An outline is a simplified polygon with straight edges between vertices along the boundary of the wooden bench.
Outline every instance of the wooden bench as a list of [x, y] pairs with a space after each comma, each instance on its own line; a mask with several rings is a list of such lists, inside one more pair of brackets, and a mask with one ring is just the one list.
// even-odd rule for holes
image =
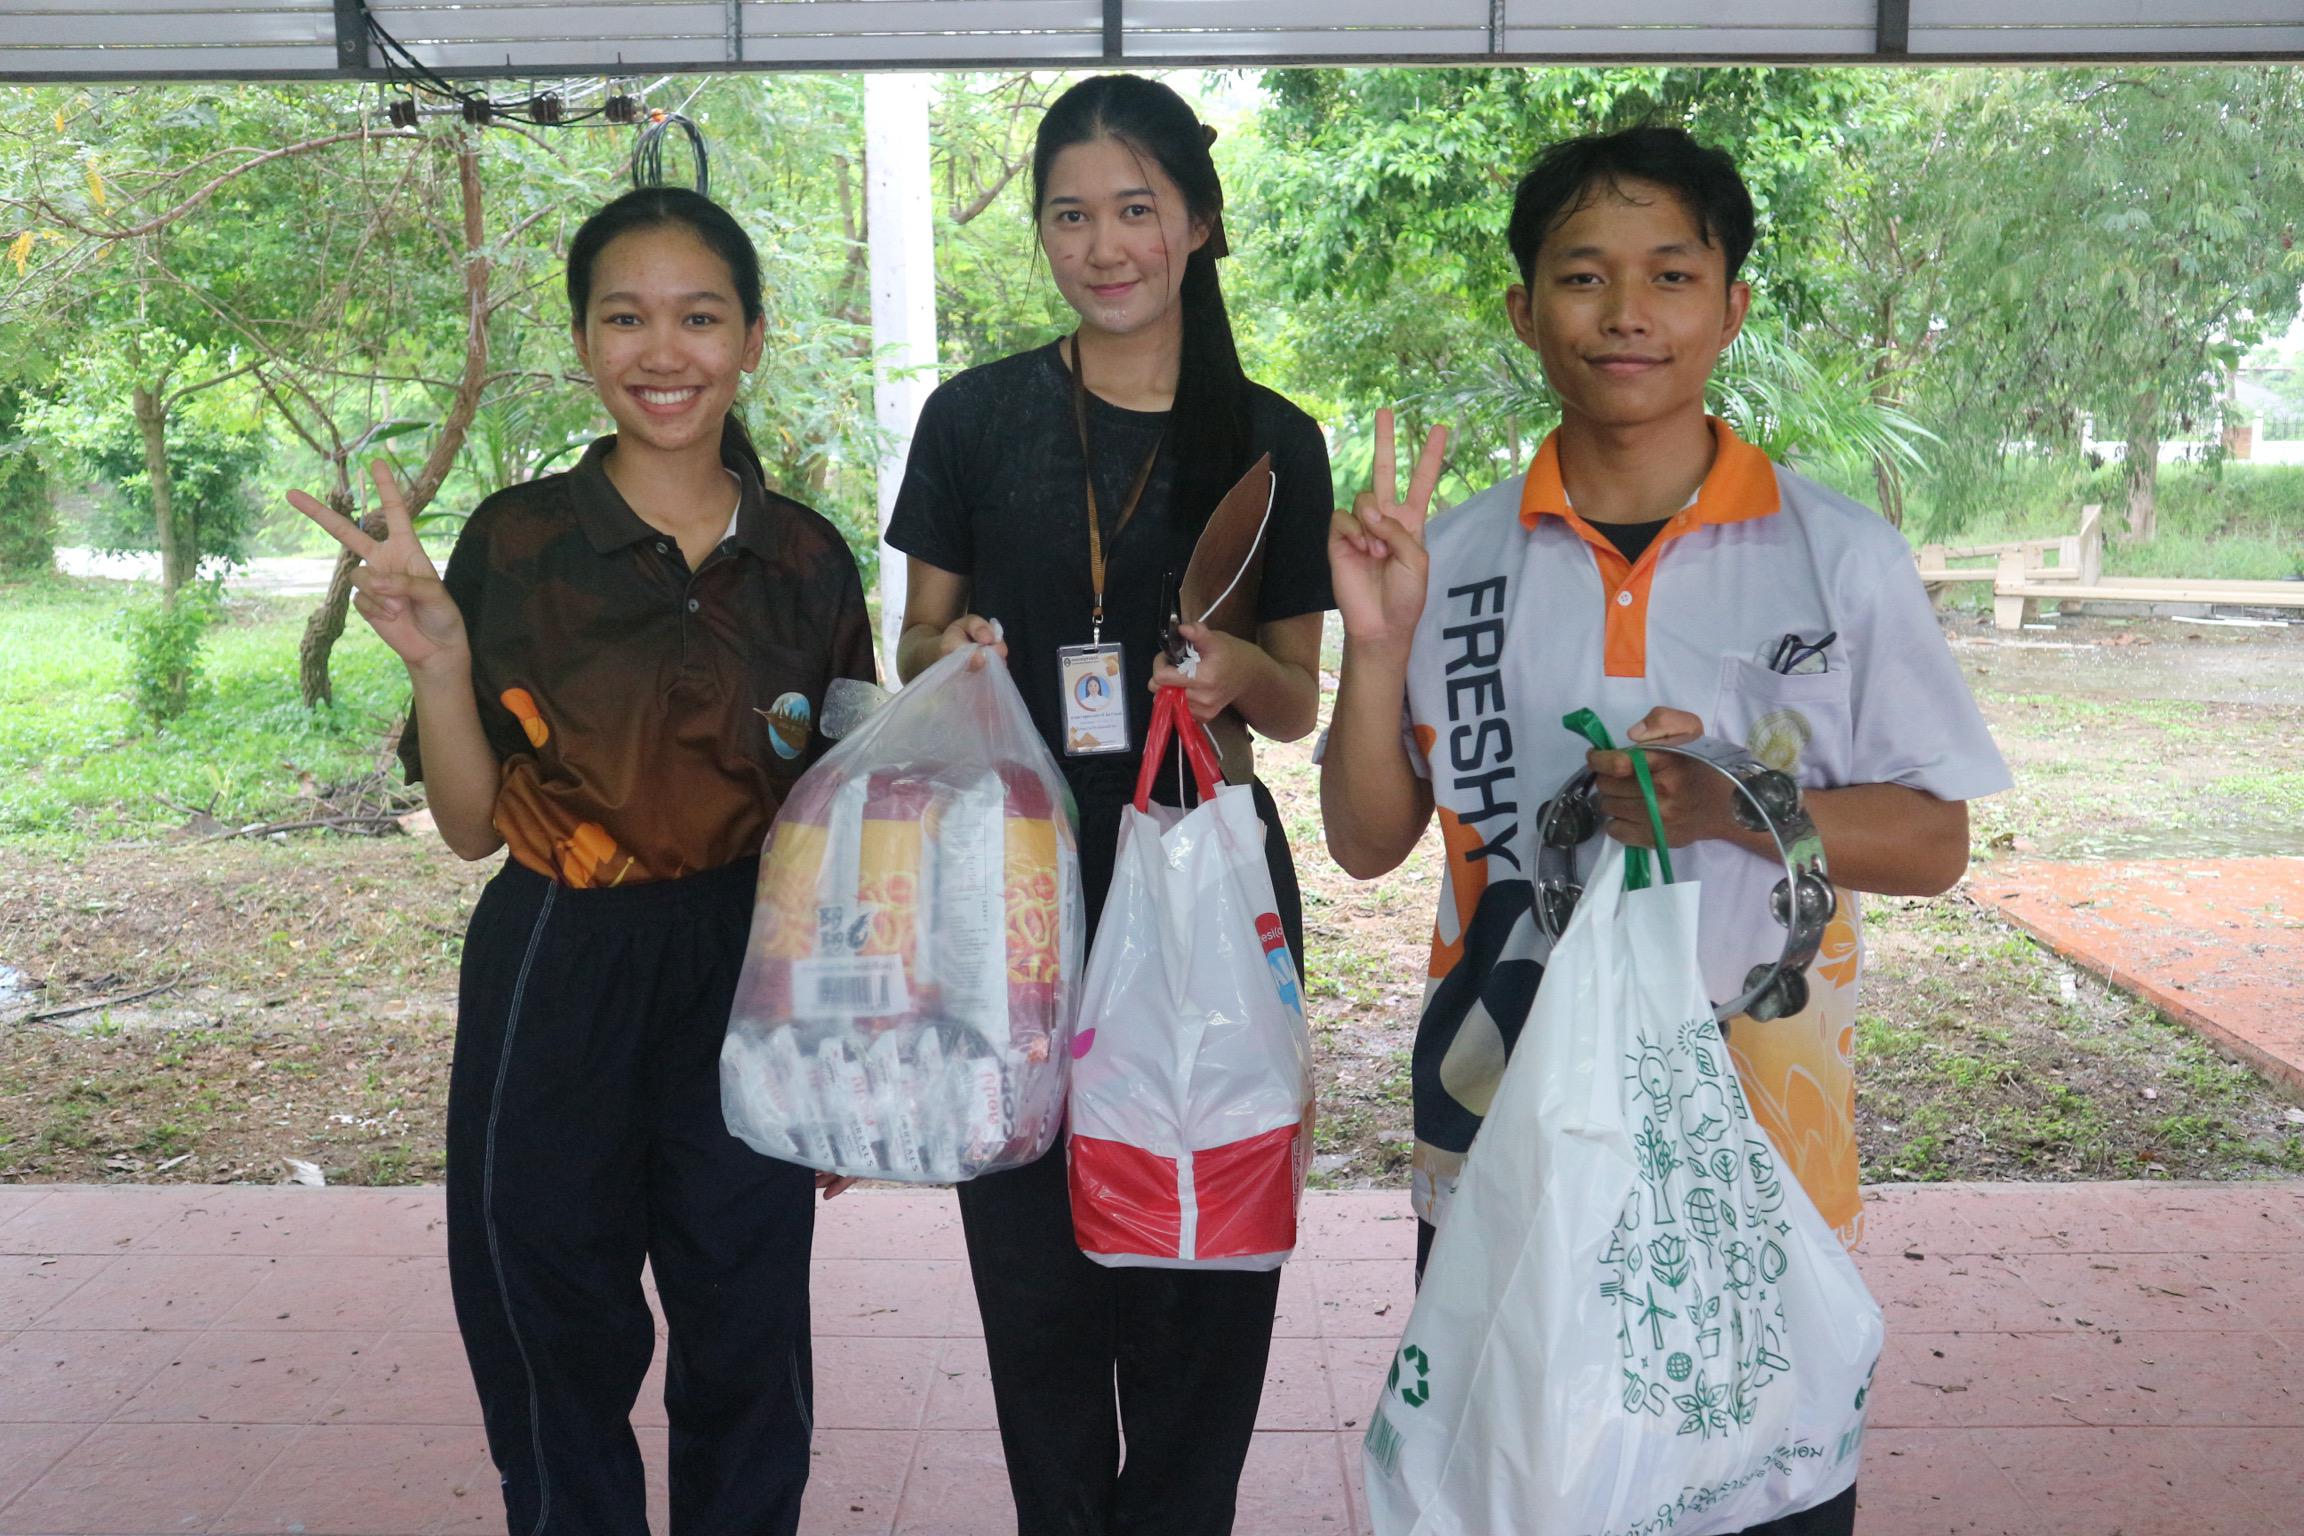
[[2304, 610], [2304, 582], [2223, 580], [2194, 581], [2176, 578], [2100, 578], [2094, 582], [2050, 583], [2027, 578], [2020, 555], [2003, 556], [1994, 587], [1994, 627], [2002, 631], [2021, 629], [2034, 602], [2045, 600], [2063, 603], [2098, 601], [2156, 604], [2238, 605]]
[[[1994, 582], [1996, 591], [2012, 558], [2027, 583], [2072, 581], [2090, 585], [2100, 577], [2102, 554], [2101, 506], [2084, 506], [2080, 528], [2075, 534], [2050, 538], [1967, 545], [1930, 544], [1921, 546], [1916, 555], [1921, 577], [1933, 597], [1951, 582]], [[1954, 560], [1991, 560], [1991, 565], [1953, 566]]]

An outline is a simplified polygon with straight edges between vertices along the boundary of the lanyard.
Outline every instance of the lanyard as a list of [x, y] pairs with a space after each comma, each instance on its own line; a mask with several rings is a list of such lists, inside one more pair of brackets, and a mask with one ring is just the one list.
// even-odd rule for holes
[[[1077, 331], [1071, 340], [1072, 388], [1075, 420], [1083, 455], [1094, 599], [1092, 615], [1092, 642], [1101, 643], [1107, 568], [1105, 559], [1088, 426], [1082, 359]], [[1157, 440], [1134, 477], [1113, 531], [1117, 538], [1138, 508], [1159, 454], [1160, 444]]]

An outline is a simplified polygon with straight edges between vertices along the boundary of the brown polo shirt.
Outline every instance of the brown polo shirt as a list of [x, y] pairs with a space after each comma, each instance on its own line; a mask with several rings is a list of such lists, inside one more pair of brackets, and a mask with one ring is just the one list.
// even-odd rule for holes
[[[730, 442], [722, 455], [742, 483], [734, 532], [692, 572], [676, 540], [650, 527], [625, 502], [601, 466], [615, 438], [597, 440], [573, 469], [492, 494], [468, 519], [443, 577], [467, 624], [481, 721], [503, 772], [493, 817], [514, 860], [574, 888], [672, 879], [757, 853], [787, 791], [825, 747], [815, 728], [831, 678], [874, 678], [873, 642], [857, 568], [840, 532], [818, 513], [764, 489], [749, 459]], [[412, 719], [399, 750], [411, 782], [422, 777], [420, 746]]]

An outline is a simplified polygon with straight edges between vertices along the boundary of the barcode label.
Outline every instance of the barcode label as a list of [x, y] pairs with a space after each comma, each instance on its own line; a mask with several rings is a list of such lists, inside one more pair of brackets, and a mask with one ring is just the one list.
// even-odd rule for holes
[[911, 1006], [900, 955], [795, 960], [792, 965], [793, 1007], [796, 1015], [812, 1018], [878, 1017], [908, 1013]]
[[1364, 1447], [1370, 1458], [1387, 1478], [1395, 1476], [1402, 1445], [1402, 1437], [1379, 1405], [1372, 1416], [1364, 1441]]

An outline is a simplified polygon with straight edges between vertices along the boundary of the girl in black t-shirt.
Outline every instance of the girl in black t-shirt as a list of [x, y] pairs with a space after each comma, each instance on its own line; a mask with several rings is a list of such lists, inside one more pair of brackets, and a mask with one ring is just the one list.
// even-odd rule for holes
[[[1299, 739], [1315, 726], [1322, 614], [1331, 604], [1325, 546], [1333, 495], [1320, 431], [1301, 410], [1243, 377], [1219, 288], [1222, 192], [1209, 151], [1214, 135], [1167, 86], [1120, 74], [1087, 80], [1061, 96], [1040, 124], [1032, 169], [1040, 240], [1058, 287], [1081, 321], [1072, 337], [957, 375], [926, 402], [887, 537], [911, 557], [899, 669], [907, 679], [962, 644], [997, 643], [1079, 802], [1082, 868], [1092, 931], [1109, 887], [1122, 808], [1133, 795], [1154, 686], [1177, 685], [1216, 739], [1233, 782], [1252, 782], [1249, 728], [1277, 740]], [[1054, 1152], [1034, 1165], [961, 1184], [959, 1196], [1021, 1536], [1229, 1533], [1269, 1349], [1280, 1274], [1101, 1267], [1075, 1246], [1063, 1155]], [[1252, 638], [1184, 625], [1200, 661], [1189, 679], [1160, 654], [1164, 593], [1223, 494], [1264, 454], [1273, 460], [1275, 490]], [[1270, 795], [1255, 786], [1284, 931], [1302, 972], [1301, 902], [1287, 844]], [[1090, 678], [1115, 679], [1125, 712], [1102, 706]]]

